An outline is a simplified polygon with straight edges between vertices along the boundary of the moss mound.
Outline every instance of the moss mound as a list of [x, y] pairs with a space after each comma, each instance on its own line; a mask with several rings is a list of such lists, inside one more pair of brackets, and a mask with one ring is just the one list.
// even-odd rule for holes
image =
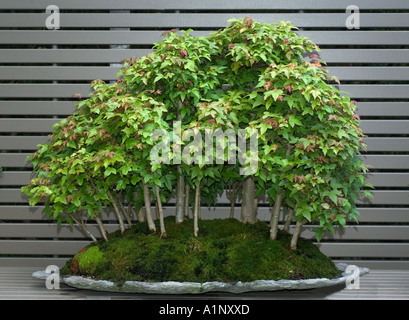
[[291, 235], [281, 231], [277, 241], [269, 240], [269, 226], [262, 221], [252, 225], [244, 224], [235, 219], [199, 220], [200, 233], [198, 237], [193, 236], [193, 220], [188, 220], [180, 224], [176, 224], [173, 217], [167, 217], [166, 222], [168, 238], [162, 239], [156, 234], [150, 234], [146, 223], [139, 223], [128, 229], [123, 237], [117, 232], [109, 234], [109, 241], [91, 245], [83, 249], [67, 262], [61, 273], [67, 275], [82, 275], [121, 283], [128, 280], [156, 282], [168, 281], [195, 282], [220, 281], [224, 282], [291, 279], [332, 278], [339, 276], [340, 272], [331, 260], [323, 254], [311, 241], [300, 238], [297, 253], [289, 249]]

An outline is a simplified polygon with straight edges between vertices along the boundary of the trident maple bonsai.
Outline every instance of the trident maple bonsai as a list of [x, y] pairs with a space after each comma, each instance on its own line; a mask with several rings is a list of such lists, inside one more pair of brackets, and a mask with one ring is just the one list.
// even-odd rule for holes
[[[270, 240], [277, 239], [280, 208], [284, 208], [287, 215], [284, 229], [288, 232], [291, 222], [296, 221], [290, 247], [295, 251], [302, 224], [314, 222], [316, 235], [319, 241], [324, 231], [333, 232], [335, 226], [345, 226], [347, 219], [357, 220], [356, 201], [361, 194], [369, 196], [363, 176], [367, 170], [359, 156], [363, 137], [353, 103], [330, 84], [335, 79], [327, 73], [317, 53], [320, 48], [306, 37], [297, 35], [291, 23], [264, 24], [247, 18], [231, 20], [229, 26], [206, 37], [190, 36], [191, 30], [179, 33], [174, 30], [165, 33], [163, 41], [154, 45], [155, 51], [144, 57], [125, 60], [117, 82], [109, 85], [97, 79], [92, 84], [94, 92], [77, 104], [78, 110], [71, 116], [55, 125], [49, 142], [42, 144], [30, 158], [36, 175], [22, 191], [29, 196], [31, 206], [44, 201], [46, 214], [59, 222], [77, 223], [96, 243], [98, 237], [89, 231], [86, 220], [96, 220], [105, 240], [109, 239], [101, 219], [104, 207], [112, 207], [116, 215], [121, 233], [132, 224], [132, 215], [136, 213], [139, 221], [146, 221], [152, 233], [157, 229], [150, 204], [155, 198], [161, 238], [168, 236], [161, 205], [172, 197], [176, 199], [175, 222], [181, 224], [189, 215], [189, 207], [193, 205], [194, 235], [199, 236], [200, 203], [215, 204], [220, 194], [227, 190], [233, 212], [235, 203], [241, 198], [241, 222], [251, 224], [257, 221], [258, 196], [266, 196], [271, 203]], [[219, 141], [226, 144], [242, 134], [245, 144], [230, 144], [218, 154], [204, 152], [207, 143], [200, 137], [217, 130], [226, 133]], [[239, 158], [240, 162], [230, 161], [232, 155]]]

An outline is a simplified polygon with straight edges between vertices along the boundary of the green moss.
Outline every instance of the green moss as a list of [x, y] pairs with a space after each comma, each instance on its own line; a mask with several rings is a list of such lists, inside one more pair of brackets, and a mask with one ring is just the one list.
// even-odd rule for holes
[[75, 258], [78, 262], [79, 271], [81, 274], [88, 275], [92, 275], [96, 273], [101, 266], [102, 265], [103, 265], [105, 261], [103, 253], [100, 250], [98, 246], [92, 246], [85, 251], [78, 254]]
[[109, 234], [109, 240], [83, 250], [70, 260], [64, 268], [67, 272], [79, 274], [90, 275], [96, 278], [120, 282], [128, 280], [145, 281], [191, 281], [195, 282], [218, 281], [251, 281], [261, 279], [296, 279], [326, 277], [331, 278], [338, 276], [339, 272], [332, 261], [320, 252], [318, 248], [311, 241], [300, 238], [299, 243], [299, 249], [295, 252], [289, 249], [290, 235], [280, 232], [277, 240], [273, 241], [269, 239], [269, 226], [261, 221], [253, 225], [244, 224], [235, 219], [205, 220], [199, 221], [200, 232], [198, 237], [193, 236], [193, 222], [189, 220], [179, 224], [174, 223], [174, 217], [167, 217], [166, 224], [168, 237], [164, 239], [160, 238], [158, 234], [150, 234], [146, 224], [140, 223], [127, 230], [123, 237], [118, 233]]

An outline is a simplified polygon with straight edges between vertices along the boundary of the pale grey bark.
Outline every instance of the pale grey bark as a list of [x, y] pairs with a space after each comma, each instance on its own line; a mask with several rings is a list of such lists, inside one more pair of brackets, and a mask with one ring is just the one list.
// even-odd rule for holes
[[285, 222], [283, 230], [287, 232], [289, 232], [289, 228], [294, 215], [294, 209], [290, 208], [288, 208], [287, 216], [286, 218], [286, 222]]
[[198, 236], [199, 226], [198, 228], [198, 223], [200, 212], [201, 207], [200, 204], [200, 182], [197, 182], [196, 185], [195, 193], [195, 197], [194, 214], [193, 213], [194, 221], [194, 235], [197, 236]]
[[137, 216], [138, 222], [145, 222], [146, 220], [145, 216], [146, 218], [145, 210], [146, 209], [142, 208], [138, 211]]
[[95, 237], [89, 230], [82, 218], [74, 218], [76, 217], [72, 214], [71, 213], [71, 217], [76, 224], [91, 238], [94, 243], [97, 243], [97, 239]]
[[280, 189], [276, 196], [274, 206], [272, 212], [270, 223], [270, 239], [274, 240], [277, 238], [278, 226], [279, 217], [281, 205], [283, 194], [284, 193], [282, 189]]
[[185, 218], [189, 218], [189, 210], [190, 192], [190, 186], [187, 182], [185, 185], [185, 190], [184, 207], [184, 214]]
[[243, 223], [247, 223], [254, 224], [257, 220], [257, 211], [255, 205], [255, 187], [254, 176], [249, 176], [245, 178], [243, 185], [242, 197], [241, 214], [241, 219], [240, 219]]
[[95, 219], [99, 227], [99, 229], [105, 241], [108, 241], [107, 234], [107, 232], [100, 218], [98, 217], [95, 218]]
[[291, 241], [290, 246], [291, 250], [294, 250], [294, 252], [297, 248], [297, 244], [301, 231], [302, 227], [305, 222], [299, 221], [297, 221], [296, 224], [295, 228]]
[[125, 230], [125, 228], [121, 213], [118, 207], [117, 203], [115, 199], [112, 195], [110, 191], [108, 189], [107, 194], [108, 196], [114, 209], [114, 211], [118, 221], [120, 227], [120, 231], [122, 235], [124, 234]]
[[124, 206], [121, 200], [119, 195], [117, 193], [116, 197], [117, 203], [118, 203], [122, 213], [126, 220], [129, 227], [132, 226], [132, 222], [131, 221], [130, 216]]
[[232, 189], [230, 195], [230, 213], [229, 217], [232, 218], [234, 218], [235, 203], [236, 199], [236, 190], [234, 189]]
[[[185, 194], [185, 184], [184, 177], [182, 172], [182, 168], [180, 164], [178, 164], [177, 167], [178, 177], [176, 197], [176, 213], [175, 217], [176, 223], [180, 223], [183, 222], [184, 218], [184, 199], [186, 195]], [[183, 106], [183, 102], [179, 100], [177, 106], [177, 121], [178, 121], [182, 122], [181, 111], [180, 111]]]
[[148, 223], [149, 230], [156, 232], [156, 227], [152, 217], [152, 213], [151, 202], [150, 191], [148, 185], [144, 182], [142, 180], [144, 197], [145, 207], [146, 219]]
[[178, 164], [177, 169], [179, 176], [177, 184], [176, 206], [176, 218], [175, 216], [176, 223], [180, 223], [183, 222], [184, 218], [184, 200], [186, 195], [185, 194], [185, 186], [184, 178], [182, 174], [182, 170], [180, 164], [179, 166]]
[[161, 199], [160, 198], [160, 193], [158, 185], [155, 184], [156, 201], [156, 205], [158, 213], [160, 225], [160, 234], [161, 238], [166, 238], [167, 236], [165, 228], [163, 212]]

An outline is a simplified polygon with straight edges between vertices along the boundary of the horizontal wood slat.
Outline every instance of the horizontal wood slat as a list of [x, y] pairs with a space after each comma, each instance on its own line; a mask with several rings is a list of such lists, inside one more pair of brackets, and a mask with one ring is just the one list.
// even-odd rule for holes
[[116, 49], [103, 49], [98, 48], [94, 49], [60, 49], [56, 50], [50, 49], [6, 49], [0, 50], [0, 61], [4, 61], [6, 63], [21, 63], [23, 60], [31, 63], [72, 63], [76, 64], [87, 63], [117, 63], [123, 59], [133, 57], [131, 56], [142, 57], [153, 51], [150, 49], [124, 49], [120, 50]]
[[[360, 214], [359, 221], [362, 223], [409, 223], [409, 208], [380, 208], [360, 207], [359, 210]], [[46, 215], [42, 213], [44, 207], [40, 205], [33, 207], [26, 205], [0, 205], [0, 221], [13, 220], [17, 221], [21, 220], [32, 221], [49, 221]], [[212, 218], [225, 218], [229, 217], [230, 211], [230, 207], [217, 207], [217, 211], [214, 207], [209, 208], [203, 206], [201, 210], [201, 215], [203, 219]], [[258, 209], [258, 219], [268, 222], [271, 215], [271, 209], [268, 207], [260, 206]], [[117, 220], [111, 209], [105, 209], [101, 214], [101, 219], [112, 222]], [[175, 206], [164, 206], [164, 215], [175, 215]], [[240, 218], [240, 207], [236, 205], [235, 212], [235, 217]], [[355, 226], [355, 222], [351, 222], [351, 226]]]
[[[133, 56], [142, 57], [153, 51], [150, 49], [102, 49], [98, 48], [92, 49], [42, 49], [4, 49], [0, 50], [0, 61], [7, 63], [20, 63], [23, 61], [30, 63], [71, 63], [75, 64], [86, 63], [111, 63], [118, 62], [125, 58], [129, 58]], [[390, 49], [384, 48], [382, 49], [324, 49], [320, 54], [321, 58], [328, 63], [409, 63], [409, 49]]]
[[[0, 68], [0, 80], [74, 80], [91, 81], [96, 79], [111, 80], [117, 79], [117, 74], [121, 67], [62, 67], [32, 66], [4, 66]], [[409, 80], [409, 67], [328, 67], [327, 69], [330, 74], [338, 77], [340, 81], [347, 80], [365, 80], [372, 81], [391, 80], [398, 81]]]
[[4, 67], [0, 67], [0, 79], [9, 80], [80, 80], [85, 81], [89, 80], [91, 81], [96, 79], [111, 80], [117, 79], [116, 75], [120, 69], [119, 67], [49, 67], [41, 66], [37, 67], [33, 66], [26, 67], [6, 66]]
[[4, 118], [0, 120], [0, 132], [16, 132], [17, 127], [19, 132], [50, 132], [53, 130], [52, 126], [57, 123], [61, 122], [61, 118], [59, 119], [15, 119], [11, 118], [11, 119]]
[[[271, 10], [299, 10], [303, 9], [312, 10], [344, 10], [351, 2], [347, 0], [330, 1], [326, 0], [296, 0], [289, 2], [285, 0], [277, 0], [273, 2], [268, 2], [261, 0], [248, 1], [242, 0], [227, 0], [223, 1], [213, 0], [203, 1], [181, 0], [176, 2], [164, 0], [148, 1], [120, 0], [116, 1], [104, 0], [70, 0], [69, 2], [62, 0], [53, 0], [53, 4], [65, 9], [96, 10], [118, 9], [147, 10], [170, 10], [174, 9], [195, 10], [252, 10], [256, 9]], [[391, 0], [387, 1], [379, 0], [355, 0], [354, 3], [361, 9], [409, 9], [409, 4], [401, 0]], [[19, 1], [7, 0], [1, 0], [0, 9], [15, 9], [26, 10], [31, 9], [44, 10], [49, 4], [49, 0], [38, 0], [34, 1], [28, 0]]]
[[[0, 84], [0, 98], [71, 98], [74, 93], [80, 93], [83, 97], [87, 97], [91, 93], [91, 88], [89, 84]], [[349, 96], [352, 98], [357, 98], [405, 99], [409, 99], [409, 85], [404, 84], [390, 85], [383, 85], [379, 84], [375, 85], [351, 85], [350, 84], [335, 86], [345, 93], [343, 94]]]
[[[405, 152], [409, 151], [409, 138], [403, 137], [388, 137], [384, 138], [378, 137], [369, 137], [364, 139], [364, 141], [367, 145], [367, 151], [388, 151]], [[45, 143], [48, 139], [44, 136], [0, 136], [0, 144], [3, 150], [36, 150], [38, 144]]]
[[409, 120], [361, 120], [360, 124], [360, 128], [361, 128], [364, 134], [409, 134]]
[[362, 116], [383, 116], [388, 117], [395, 116], [393, 117], [400, 116], [405, 116], [405, 117], [409, 116], [409, 102], [358, 102], [356, 113]]
[[[373, 167], [373, 169], [409, 169], [409, 155], [365, 155], [361, 157], [365, 162]], [[0, 153], [0, 165], [4, 168], [22, 168], [20, 167], [30, 168], [31, 166], [30, 162], [26, 162], [27, 157], [33, 153]]]
[[74, 101], [0, 101], [0, 115], [17, 115], [28, 116], [33, 115], [37, 116], [39, 115], [66, 116], [72, 114], [76, 110]]
[[[366, 181], [370, 183], [376, 187], [383, 187], [387, 186], [396, 187], [409, 187], [409, 173], [368, 173]], [[17, 171], [19, 172], [8, 171], [4, 171], [0, 177], [0, 186], [20, 186], [28, 184], [32, 177], [32, 172], [25, 172]]]
[[405, 63], [409, 62], [408, 49], [393, 49], [383, 48], [381, 49], [325, 49], [320, 52], [320, 57], [328, 63], [343, 63], [341, 62], [350, 63], [388, 63], [386, 62], [395, 63]]
[[379, 137], [367, 137], [369, 138], [364, 138], [364, 143], [367, 144], [367, 151], [397, 151], [408, 152], [409, 150], [409, 138], [403, 137], [396, 138], [390, 137], [381, 138]]
[[[53, 223], [48, 224], [40, 223], [32, 223], [28, 224], [16, 223], [0, 223], [0, 238], [63, 238], [72, 238], [89, 239], [85, 233], [77, 226], [62, 225], [58, 227]], [[88, 228], [95, 237], [100, 238], [101, 234], [97, 224], [88, 224]], [[115, 224], [105, 224], [105, 227], [108, 232], [113, 232], [119, 229], [119, 225]]]
[[[60, 30], [56, 32], [49, 30], [38, 31], [30, 30], [0, 30], [0, 36], [3, 44], [32, 44], [36, 45], [45, 44], [72, 44], [95, 45], [133, 44], [144, 45], [151, 45], [156, 41], [161, 41], [163, 31], [102, 31], [98, 30], [92, 31], [75, 31]], [[306, 36], [319, 45], [406, 45], [409, 41], [409, 31], [352, 31], [299, 31], [298, 34]], [[211, 32], [207, 31], [195, 31], [190, 34], [196, 36], [206, 36]]]
[[361, 158], [366, 162], [366, 163], [370, 165], [375, 169], [409, 169], [409, 155], [366, 155]]
[[[341, 230], [337, 229], [332, 235], [325, 233], [321, 241], [324, 242], [327, 240], [409, 240], [409, 226], [358, 226], [350, 225], [345, 227]], [[305, 238], [315, 240], [315, 233], [313, 232], [314, 226], [305, 225], [303, 226], [301, 236]], [[290, 229], [291, 234], [294, 229], [294, 225]]]
[[75, 254], [79, 250], [90, 243], [89, 241], [85, 241], [81, 240], [77, 241], [61, 240], [57, 241], [51, 240], [43, 240], [45, 241], [37, 240], [0, 240], [0, 255], [4, 254], [37, 255], [71, 255]]
[[38, 145], [46, 142], [47, 138], [44, 136], [0, 136], [0, 145], [3, 150], [36, 150]]
[[33, 167], [31, 163], [26, 161], [28, 156], [33, 154], [31, 153], [0, 153], [0, 166], [4, 168], [8, 167], [9, 168], [19, 168], [24, 167], [29, 168]]
[[[64, 224], [57, 228], [56, 224], [52, 223], [47, 224], [43, 223], [0, 223], [0, 238], [34, 238], [38, 239], [45, 238], [74, 239], [82, 239], [89, 240], [88, 236], [77, 226], [72, 227]], [[348, 225], [341, 230], [337, 229], [333, 235], [323, 234], [322, 242], [329, 240], [409, 240], [409, 226], [360, 226]], [[301, 236], [308, 239], [315, 240], [314, 226], [305, 225], [302, 230]], [[100, 230], [96, 224], [88, 223], [88, 230], [97, 238], [101, 238]], [[120, 227], [116, 224], [105, 224], [105, 227], [108, 232], [114, 232]], [[294, 226], [290, 226], [291, 234], [294, 230]]]
[[[0, 118], [0, 132], [6, 133], [15, 132], [30, 132], [34, 133], [41, 132], [50, 132], [53, 130], [52, 126], [61, 121], [61, 118], [57, 119], [30, 119]], [[409, 120], [362, 120], [360, 126], [364, 134], [409, 134]]]
[[[359, 200], [358, 203], [362, 205], [364, 204], [368, 205], [373, 204], [380, 205], [378, 204], [389, 205], [409, 205], [409, 190], [374, 190], [370, 192], [374, 195], [374, 199], [367, 199]], [[0, 190], [0, 203], [28, 203], [27, 196], [21, 194], [20, 189], [4, 188]], [[225, 205], [230, 204], [226, 196], [222, 196], [219, 200], [220, 205]]]
[[328, 67], [327, 69], [329, 74], [336, 76], [341, 80], [346, 80], [350, 81], [355, 80], [380, 81], [384, 80], [385, 81], [399, 80], [403, 81], [405, 80], [409, 80], [409, 67]]
[[352, 243], [345, 243], [341, 242], [337, 243], [322, 243], [317, 245], [323, 253], [328, 255], [332, 257], [343, 258], [353, 257], [366, 258], [409, 258], [409, 243], [359, 243], [354, 242]]
[[[75, 105], [76, 101], [0, 101], [0, 115], [53, 115], [57, 116], [62, 115], [70, 115], [75, 109]], [[409, 102], [374, 102], [358, 102], [356, 113], [362, 116], [409, 116]]]
[[[176, 27], [183, 28], [221, 28], [228, 25], [228, 20], [234, 18], [242, 18], [245, 16], [240, 13], [185, 13], [181, 14], [169, 13], [138, 13], [134, 14], [124, 13], [61, 13], [60, 19], [62, 28], [78, 28], [82, 27], [89, 28], [114, 27], [163, 28], [172, 28]], [[265, 13], [261, 14], [257, 13], [246, 14], [258, 22], [269, 23], [273, 23], [280, 20], [289, 21], [295, 26], [300, 27], [331, 27], [344, 28], [346, 19], [350, 15], [344, 11], [343, 13], [328, 13], [324, 14], [320, 13]], [[405, 27], [409, 26], [408, 14], [404, 13], [360, 13], [360, 28], [375, 27]], [[11, 28], [15, 27], [24, 28], [32, 28], [45, 27], [45, 22], [50, 14], [42, 13], [0, 13], [0, 27], [4, 27]]]

